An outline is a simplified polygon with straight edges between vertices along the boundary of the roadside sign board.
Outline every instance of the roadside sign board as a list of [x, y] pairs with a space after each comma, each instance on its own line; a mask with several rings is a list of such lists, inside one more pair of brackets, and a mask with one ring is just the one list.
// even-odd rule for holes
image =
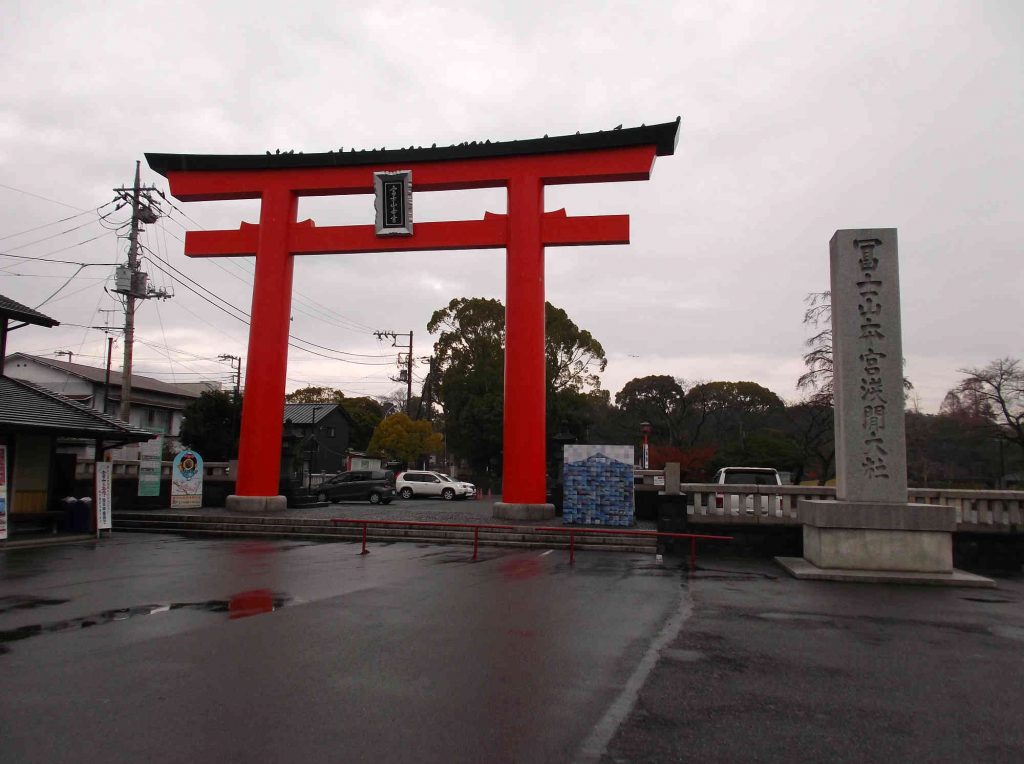
[[138, 496], [160, 496], [163, 443], [163, 435], [158, 436], [140, 445], [140, 457], [138, 487]]
[[95, 464], [96, 517], [97, 530], [111, 530], [112, 526], [112, 462], [101, 461]]
[[0, 445], [0, 540], [6, 539], [8, 535], [7, 522], [8, 509], [7, 492], [7, 445]]
[[199, 453], [193, 450], [186, 450], [177, 454], [172, 464], [171, 487], [171, 508], [198, 508], [202, 507], [203, 481], [203, 460]]

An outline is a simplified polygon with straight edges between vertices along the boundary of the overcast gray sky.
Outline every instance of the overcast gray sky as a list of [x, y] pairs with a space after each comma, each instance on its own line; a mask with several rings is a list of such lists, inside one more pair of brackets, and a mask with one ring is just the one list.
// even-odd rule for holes
[[[106, 228], [126, 219], [123, 210], [100, 222], [93, 213], [46, 225], [111, 201], [113, 187], [128, 183], [143, 152], [258, 153], [279, 148], [305, 152], [527, 138], [683, 119], [676, 156], [659, 158], [650, 182], [548, 188], [547, 207], [575, 214], [630, 214], [630, 246], [547, 249], [547, 296], [603, 344], [609, 360], [602, 384], [614, 394], [631, 377], [667, 373], [688, 380], [754, 380], [792, 401], [804, 351], [803, 298], [828, 286], [828, 240], [838, 228], [898, 227], [906, 368], [923, 411], [934, 411], [962, 368], [1024, 353], [1021, 315], [1024, 166], [1024, 4], [1017, 2], [574, 2], [178, 2], [42, 3], [5, 1], [0, 38], [0, 252], [89, 263], [123, 261], [127, 244]], [[291, 351], [288, 389], [310, 383], [337, 386], [352, 396], [396, 390], [393, 349], [373, 338], [372, 330], [414, 331], [417, 357], [431, 351], [425, 328], [432, 312], [456, 297], [504, 297], [504, 253], [487, 251], [304, 257], [296, 262], [293, 334], [327, 347], [370, 355], [361, 366]], [[173, 300], [146, 302], [140, 310], [136, 370], [170, 380], [227, 379], [228, 367], [211, 359], [222, 353], [246, 355], [246, 328], [178, 285]], [[252, 262], [196, 262], [182, 256], [183, 230], [194, 223], [173, 210], [144, 234], [145, 245], [234, 305], [250, 309]], [[119, 304], [102, 290], [113, 268], [86, 267], [41, 310], [68, 325], [120, 324]], [[66, 325], [56, 329], [27, 328], [11, 334], [8, 350], [48, 355], [70, 349], [76, 360], [102, 366], [105, 341], [101, 331]], [[0, 257], [0, 293], [36, 307], [79, 267]], [[417, 220], [466, 219], [506, 210], [501, 190], [416, 195]], [[372, 198], [303, 199], [299, 214], [323, 225], [372, 221]], [[205, 228], [229, 228], [257, 219], [258, 202], [175, 203]], [[146, 266], [157, 286], [173, 284], [154, 267]], [[143, 182], [167, 185], [143, 163]]]

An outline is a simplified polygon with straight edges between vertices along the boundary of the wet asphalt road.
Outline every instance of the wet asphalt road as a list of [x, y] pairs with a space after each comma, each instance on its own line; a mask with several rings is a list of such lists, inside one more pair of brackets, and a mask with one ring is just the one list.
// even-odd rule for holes
[[[657, 565], [651, 557], [619, 554], [582, 554], [573, 570], [565, 553], [486, 551], [475, 565], [465, 547], [374, 544], [365, 558], [354, 544], [314, 544], [119, 534], [96, 545], [10, 551], [0, 555], [0, 647], [0, 760], [15, 762], [100, 761], [570, 761], [618, 695], [650, 643], [684, 598], [679, 571]], [[258, 607], [263, 589], [282, 606], [271, 613], [231, 620], [231, 603]]]
[[602, 762], [1024, 762], [1024, 576], [1000, 577], [998, 589], [964, 589], [795, 581], [763, 560], [707, 559], [688, 585], [692, 612], [681, 631], [662, 652], [626, 722], [619, 728]]
[[1024, 761], [1020, 716], [1024, 698], [1024, 579], [1004, 577], [995, 591], [795, 582], [768, 561], [704, 557], [692, 578], [671, 557], [662, 565], [647, 556], [585, 552], [570, 569], [565, 552], [484, 550], [474, 565], [465, 547], [373, 544], [364, 558], [352, 544], [186, 539], [174, 536], [118, 534], [97, 544], [0, 552], [0, 762], [359, 761], [391, 762]]

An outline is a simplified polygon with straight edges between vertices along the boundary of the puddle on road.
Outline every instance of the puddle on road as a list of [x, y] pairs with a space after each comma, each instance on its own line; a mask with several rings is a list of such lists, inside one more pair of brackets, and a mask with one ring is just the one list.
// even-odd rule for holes
[[962, 597], [962, 600], [983, 603], [1013, 603], [1014, 600], [1002, 598], [977, 596]]
[[[228, 599], [193, 602], [151, 604], [103, 611], [98, 614], [48, 623], [30, 625], [0, 631], [0, 655], [9, 652], [5, 644], [45, 634], [75, 631], [138, 617], [179, 610], [203, 611], [214, 613], [226, 613], [232, 620], [274, 611], [293, 602], [293, 597], [263, 589], [239, 592]], [[21, 597], [8, 597], [3, 600], [35, 600], [39, 598]], [[60, 604], [68, 600], [46, 600], [39, 604]]]
[[813, 614], [778, 612], [764, 612], [755, 614], [757, 618], [774, 621], [788, 621], [829, 626], [836, 626], [835, 619], [831, 617]]
[[697, 650], [679, 649], [666, 649], [661, 652], [660, 656], [664, 659], [671, 661], [682, 662], [695, 662], [703, 660], [708, 657], [705, 653]]
[[0, 597], [0, 614], [4, 614], [11, 611], [18, 610], [29, 610], [44, 606], [64, 604], [70, 600], [64, 599], [58, 599], [27, 596], [13, 595], [9, 596]]
[[991, 633], [997, 636], [1017, 641], [1024, 642], [1024, 628], [1018, 626], [1008, 625], [1000, 625], [991, 627]]

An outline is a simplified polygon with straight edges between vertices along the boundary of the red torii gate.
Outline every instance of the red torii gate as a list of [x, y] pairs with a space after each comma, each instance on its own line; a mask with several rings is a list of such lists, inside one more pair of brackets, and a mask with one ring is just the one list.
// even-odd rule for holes
[[[506, 248], [506, 341], [503, 452], [503, 502], [495, 505], [495, 516], [540, 518], [553, 515], [553, 507], [545, 501], [545, 405], [544, 246], [629, 243], [628, 215], [576, 217], [544, 212], [543, 191], [545, 185], [649, 179], [656, 156], [674, 154], [680, 120], [658, 125], [512, 142], [465, 143], [458, 146], [307, 154], [226, 155], [145, 154], [151, 168], [168, 179], [172, 195], [183, 201], [261, 198], [259, 225], [244, 223], [236, 230], [186, 232], [185, 255], [192, 257], [256, 256], [236, 495], [228, 498], [228, 507], [253, 510], [286, 508], [285, 498], [278, 495], [294, 255], [487, 248]], [[415, 223], [414, 234], [398, 237], [379, 237], [374, 225], [316, 227], [312, 220], [296, 221], [298, 197], [374, 193], [374, 173], [413, 170], [415, 192], [507, 187], [508, 215], [485, 214], [482, 220]]]

